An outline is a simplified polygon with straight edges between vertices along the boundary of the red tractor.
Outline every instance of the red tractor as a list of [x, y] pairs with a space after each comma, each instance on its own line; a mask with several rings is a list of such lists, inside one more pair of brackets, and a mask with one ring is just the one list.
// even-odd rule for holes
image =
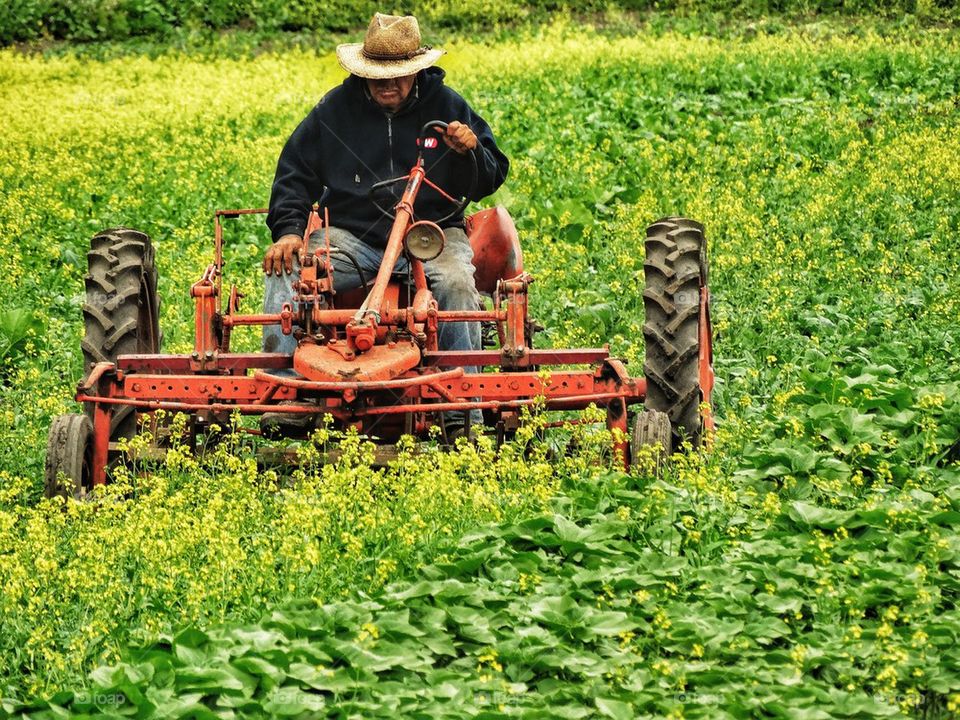
[[[668, 453], [683, 438], [696, 448], [713, 426], [710, 410], [713, 375], [705, 237], [701, 224], [682, 218], [664, 218], [647, 228], [644, 300], [645, 378], [631, 377], [622, 361], [610, 356], [608, 349], [535, 349], [531, 340], [535, 326], [528, 314], [528, 289], [532, 279], [525, 271], [516, 229], [507, 212], [498, 206], [467, 217], [478, 290], [492, 298], [492, 309], [439, 311], [422, 266], [440, 254], [445, 236], [437, 223], [415, 217], [418, 192], [425, 183], [440, 192], [459, 212], [468, 202], [451, 197], [427, 177], [422, 153], [408, 175], [376, 185], [370, 195], [403, 182], [402, 196], [392, 207], [393, 224], [378, 274], [369, 290], [334, 294], [330, 244], [309, 251], [308, 237], [326, 226], [314, 207], [299, 252], [301, 271], [293, 302], [276, 314], [241, 314], [236, 284], [223, 296], [223, 221], [266, 210], [220, 210], [215, 213], [214, 259], [190, 290], [195, 306], [195, 340], [192, 354], [160, 354], [157, 285], [152, 246], [146, 234], [125, 228], [104, 231], [93, 239], [88, 256], [83, 353], [88, 367], [75, 395], [87, 412], [56, 417], [50, 431], [46, 468], [46, 494], [80, 496], [107, 480], [108, 465], [119, 456], [118, 440], [137, 434], [138, 416], [160, 410], [189, 414], [189, 427], [197, 433], [237, 412], [242, 414], [287, 413], [330, 414], [341, 427], [354, 427], [377, 443], [385, 460], [401, 434], [423, 436], [434, 424], [443, 429], [443, 412], [482, 409], [485, 427], [467, 430], [495, 433], [500, 441], [518, 427], [523, 407], [571, 411], [594, 405], [606, 409], [606, 424], [614, 433], [615, 449], [628, 467], [642, 445], [659, 445]], [[294, 354], [230, 352], [231, 333], [236, 326], [274, 324], [299, 340]], [[496, 330], [497, 348], [472, 351], [439, 351], [436, 337], [440, 322], [480, 322]], [[392, 271], [403, 252], [409, 260], [409, 281], [398, 280]], [[446, 124], [435, 120], [422, 127], [420, 149], [427, 133]], [[274, 374], [289, 367], [297, 373]]]

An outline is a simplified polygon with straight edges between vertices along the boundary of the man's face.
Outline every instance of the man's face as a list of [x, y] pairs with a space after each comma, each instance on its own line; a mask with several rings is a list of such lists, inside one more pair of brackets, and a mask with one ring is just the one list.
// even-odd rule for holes
[[380, 107], [389, 112], [395, 112], [407, 98], [414, 84], [415, 73], [407, 76], [382, 80], [366, 79], [367, 85], [371, 96]]

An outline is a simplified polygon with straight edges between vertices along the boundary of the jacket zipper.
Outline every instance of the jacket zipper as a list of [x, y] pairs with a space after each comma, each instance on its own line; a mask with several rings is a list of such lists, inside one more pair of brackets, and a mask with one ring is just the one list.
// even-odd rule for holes
[[388, 149], [390, 161], [390, 173], [392, 177], [395, 173], [394, 166], [394, 162], [392, 148], [392, 116], [387, 114], [388, 130]]

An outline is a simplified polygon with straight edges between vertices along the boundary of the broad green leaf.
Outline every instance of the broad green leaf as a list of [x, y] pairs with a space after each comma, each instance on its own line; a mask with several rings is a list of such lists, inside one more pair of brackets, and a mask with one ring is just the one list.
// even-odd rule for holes
[[597, 697], [595, 701], [598, 711], [602, 716], [612, 718], [616, 720], [632, 720], [634, 713], [632, 706], [628, 703], [617, 700], [606, 698], [601, 698]]
[[835, 529], [844, 525], [850, 518], [850, 513], [818, 506], [801, 501], [794, 501], [789, 505], [788, 516], [800, 525], [811, 527], [818, 527], [828, 529]]
[[592, 634], [604, 636], [608, 636], [617, 635], [634, 629], [639, 625], [623, 612], [614, 612], [608, 611], [590, 614], [585, 617], [585, 626]]
[[272, 717], [289, 717], [300, 716], [306, 713], [315, 713], [322, 710], [326, 704], [324, 697], [320, 695], [305, 692], [297, 688], [284, 687], [275, 689], [263, 703], [263, 711], [265, 716]]

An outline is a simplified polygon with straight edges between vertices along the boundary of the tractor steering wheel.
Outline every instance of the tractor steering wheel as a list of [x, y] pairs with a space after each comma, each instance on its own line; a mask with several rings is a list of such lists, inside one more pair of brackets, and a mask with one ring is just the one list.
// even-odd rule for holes
[[[455, 205], [454, 209], [442, 217], [432, 221], [439, 224], [461, 213], [470, 202], [470, 197], [476, 188], [478, 179], [478, 166], [475, 148], [468, 151], [471, 162], [471, 178], [469, 187], [462, 199], [457, 200], [435, 185], [424, 176], [424, 181], [433, 188], [445, 198]], [[380, 211], [384, 215], [392, 220], [396, 220], [396, 215], [379, 204], [375, 198], [376, 193], [401, 182], [408, 182], [409, 175], [378, 182], [371, 186], [368, 196], [371, 201]], [[438, 129], [446, 131], [448, 123], [438, 120], [426, 122], [421, 129], [418, 139], [419, 151], [417, 161], [417, 165], [423, 165], [423, 153], [426, 148], [427, 137], [431, 130]]]

